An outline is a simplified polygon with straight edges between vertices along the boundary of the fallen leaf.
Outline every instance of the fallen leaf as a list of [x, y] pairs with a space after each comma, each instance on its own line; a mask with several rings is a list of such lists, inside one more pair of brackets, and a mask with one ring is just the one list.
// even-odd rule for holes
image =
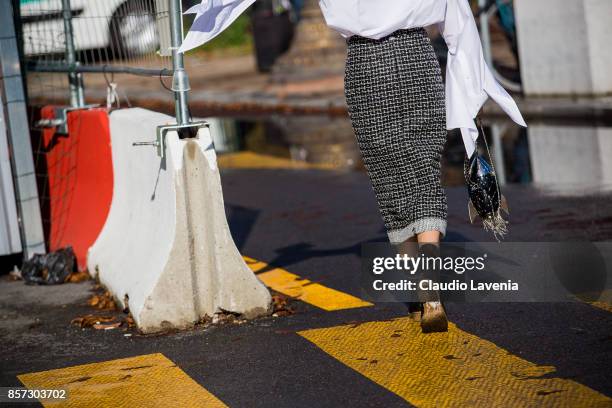
[[104, 316], [94, 315], [90, 314], [90, 315], [83, 316], [75, 318], [70, 323], [80, 326], [81, 328], [88, 327], [92, 327], [96, 324], [114, 321], [116, 317], [110, 316]]
[[285, 296], [279, 295], [273, 295], [272, 298], [273, 307], [275, 311], [283, 309], [287, 306], [288, 302], [287, 298]]
[[287, 316], [293, 314], [293, 312], [289, 310], [281, 310], [276, 312], [275, 312], [271, 315], [274, 317], [280, 317]]
[[130, 313], [129, 315], [125, 317], [122, 323], [126, 325], [129, 328], [131, 328], [135, 326], [135, 322]]
[[21, 273], [21, 271], [15, 266], [11, 272], [9, 272], [9, 279], [12, 281], [22, 280], [23, 279]]
[[121, 324], [121, 322], [114, 322], [116, 323], [104, 324], [94, 324], [93, 327], [94, 329], [101, 330], [108, 330], [118, 328]]
[[231, 323], [235, 321], [236, 319], [236, 315], [232, 313], [215, 313], [213, 316], [212, 320], [212, 324], [220, 324]]
[[85, 271], [78, 271], [80, 272], [71, 273], [68, 277], [66, 281], [68, 282], [75, 283], [81, 282], [90, 279], [90, 275]]
[[88, 301], [89, 305], [98, 309], [107, 310], [117, 310], [116, 304], [112, 295], [109, 291], [106, 291], [102, 294], [95, 294], [90, 297]]
[[279, 317], [291, 315], [295, 313], [293, 309], [289, 307], [289, 298], [283, 295], [278, 294], [272, 296], [273, 313], [272, 314], [273, 317]]

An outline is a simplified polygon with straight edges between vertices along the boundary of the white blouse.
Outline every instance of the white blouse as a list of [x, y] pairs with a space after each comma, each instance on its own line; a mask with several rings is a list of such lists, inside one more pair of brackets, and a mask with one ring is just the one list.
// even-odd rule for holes
[[[474, 119], [484, 103], [490, 97], [497, 102], [513, 121], [522, 126], [527, 126], [514, 100], [496, 80], [485, 62], [478, 31], [468, 0], [319, 0], [319, 4], [327, 24], [346, 38], [355, 35], [376, 39], [386, 36], [399, 29], [406, 29], [437, 24], [449, 50], [446, 71], [446, 96], [447, 130], [460, 128], [468, 157], [474, 150], [478, 132]], [[179, 50], [185, 52], [209, 41], [225, 29], [256, 0], [202, 0], [201, 4], [192, 7], [184, 14], [197, 14], [193, 24]]]

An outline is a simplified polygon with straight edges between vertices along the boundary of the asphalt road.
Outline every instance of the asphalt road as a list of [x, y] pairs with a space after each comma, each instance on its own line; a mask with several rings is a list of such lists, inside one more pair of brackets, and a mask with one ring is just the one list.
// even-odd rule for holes
[[[425, 338], [410, 332], [414, 327], [403, 319], [407, 311], [401, 303], [387, 303], [330, 312], [298, 300], [290, 302], [296, 313], [282, 317], [269, 317], [239, 325], [201, 326], [184, 332], [144, 337], [132, 331], [81, 329], [69, 323], [73, 318], [93, 311], [86, 303], [92, 283], [66, 284], [53, 287], [30, 287], [3, 278], [0, 283], [0, 366], [0, 385], [20, 386], [18, 375], [156, 353], [161, 353], [204, 389], [229, 407], [328, 407], [337, 406], [374, 407], [458, 405], [491, 405], [491, 400], [506, 406], [553, 405], [612, 406], [612, 381], [609, 374], [612, 358], [612, 315], [609, 310], [584, 303], [520, 303], [450, 304], [446, 307], [453, 326], [449, 335]], [[386, 240], [385, 234], [366, 174], [316, 170], [223, 170], [222, 179], [229, 224], [240, 251], [245, 255], [286, 270], [317, 283], [359, 297], [359, 292], [360, 243]], [[509, 241], [609, 240], [612, 236], [612, 203], [609, 193], [560, 194], [555, 191], [524, 186], [509, 186], [505, 190], [512, 207]], [[449, 225], [447, 241], [487, 241], [491, 239], [480, 227], [467, 223], [465, 191], [449, 188]], [[456, 373], [465, 372], [465, 385], [457, 383]], [[522, 400], [503, 396], [521, 393], [526, 390]], [[386, 330], [393, 334], [382, 339], [376, 336]], [[443, 357], [436, 354], [437, 348], [445, 348]], [[350, 329], [357, 335], [351, 341]], [[398, 343], [387, 343], [390, 336]]]

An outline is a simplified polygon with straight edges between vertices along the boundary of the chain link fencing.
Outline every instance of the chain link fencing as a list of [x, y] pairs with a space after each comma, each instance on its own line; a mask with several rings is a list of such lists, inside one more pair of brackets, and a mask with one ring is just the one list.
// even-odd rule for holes
[[[82, 200], [75, 191], [80, 166], [84, 158], [96, 162], [99, 158], [90, 148], [84, 147], [82, 115], [69, 113], [76, 110], [99, 106], [108, 108], [131, 107], [130, 95], [121, 88], [122, 83], [142, 82], [141, 90], [157, 87], [172, 96], [169, 77], [173, 75], [170, 17], [170, 8], [180, 12], [180, 0], [13, 0], [25, 81], [29, 123], [32, 141], [32, 147], [44, 232], [49, 244], [65, 241], [62, 236], [69, 227], [69, 213], [76, 200]], [[86, 137], [98, 137], [97, 131]]]

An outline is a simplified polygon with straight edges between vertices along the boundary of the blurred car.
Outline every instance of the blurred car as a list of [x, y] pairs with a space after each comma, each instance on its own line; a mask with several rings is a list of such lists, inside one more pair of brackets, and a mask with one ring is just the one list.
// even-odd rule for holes
[[[106, 50], [105, 58], [109, 59], [139, 56], [157, 51], [159, 44], [159, 38], [156, 21], [155, 3], [164, 4], [165, 0], [70, 0], [71, 7], [74, 44], [77, 51], [94, 50]], [[61, 0], [20, 0], [20, 6], [24, 47], [24, 51], [27, 56], [65, 53], [64, 25]]]

